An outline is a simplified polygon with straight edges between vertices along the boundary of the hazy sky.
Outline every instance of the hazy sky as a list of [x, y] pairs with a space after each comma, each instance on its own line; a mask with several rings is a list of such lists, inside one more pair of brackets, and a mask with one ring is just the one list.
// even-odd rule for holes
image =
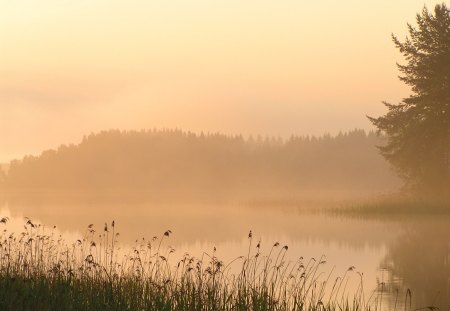
[[407, 22], [415, 23], [415, 15], [425, 4], [430, 8], [441, 1], [391, 0], [364, 1], [358, 0], [327, 0], [317, 1], [295, 0], [113, 0], [0, 0], [0, 162], [29, 153], [36, 153], [63, 143], [79, 142], [83, 134], [111, 128], [131, 129], [173, 127], [196, 131], [216, 131], [231, 133], [280, 135], [333, 133], [354, 128], [372, 128], [364, 115], [378, 115], [384, 112], [381, 100], [396, 102], [410, 93], [398, 80], [395, 62], [403, 60], [389, 39], [392, 32], [404, 39]]

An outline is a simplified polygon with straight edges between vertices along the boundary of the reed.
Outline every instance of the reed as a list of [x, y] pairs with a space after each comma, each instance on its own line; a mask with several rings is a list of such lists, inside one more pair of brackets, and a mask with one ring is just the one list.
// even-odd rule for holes
[[[181, 258], [173, 258], [174, 249], [164, 246], [164, 240], [169, 239], [172, 232], [168, 230], [158, 237], [136, 241], [135, 245], [126, 251], [118, 247], [118, 235], [113, 221], [109, 227], [107, 223], [101, 232], [96, 232], [94, 225], [89, 225], [83, 237], [73, 243], [66, 243], [54, 228], [50, 230], [26, 218], [24, 231], [18, 234], [3, 230], [0, 239], [0, 310], [205, 310], [328, 310], [381, 310], [377, 295], [365, 299], [362, 283], [350, 298], [346, 288], [349, 276], [355, 268], [351, 267], [343, 275], [332, 280], [332, 272], [325, 276], [321, 267], [325, 262], [324, 258], [305, 260], [301, 257], [295, 262], [286, 261], [287, 246], [282, 246], [278, 243], [273, 244], [267, 254], [262, 254], [260, 241], [254, 246], [252, 232], [248, 234], [249, 246], [247, 254], [224, 264], [216, 255], [216, 249], [197, 258], [185, 253]], [[8, 218], [2, 218], [0, 224], [8, 223]]]

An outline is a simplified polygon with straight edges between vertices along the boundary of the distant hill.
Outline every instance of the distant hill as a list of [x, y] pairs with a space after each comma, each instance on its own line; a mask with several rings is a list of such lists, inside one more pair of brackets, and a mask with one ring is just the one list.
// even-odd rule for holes
[[0, 163], [0, 170], [4, 171], [6, 173], [8, 171], [10, 164], [8, 163]]
[[289, 139], [253, 137], [245, 139], [241, 136], [228, 136], [220, 134], [197, 134], [175, 130], [126, 131], [110, 130], [87, 136], [77, 145], [61, 145], [58, 149], [45, 151], [39, 156], [27, 156], [20, 160], [12, 161], [3, 183], [4, 189], [17, 191], [34, 190], [95, 191], [134, 191], [157, 194], [199, 196], [281, 196], [308, 193], [324, 194], [335, 193], [359, 193], [364, 194], [391, 190], [398, 185], [398, 181], [392, 174], [387, 164], [374, 146], [383, 144], [383, 140], [374, 133], [357, 130], [335, 136], [301, 137], [294, 136]]
[[5, 183], [5, 178], [9, 168], [9, 164], [0, 163], [0, 186]]

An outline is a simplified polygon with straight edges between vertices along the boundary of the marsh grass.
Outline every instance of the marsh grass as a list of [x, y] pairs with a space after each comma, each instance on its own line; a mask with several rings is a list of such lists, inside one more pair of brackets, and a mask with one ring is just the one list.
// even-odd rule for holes
[[[261, 250], [261, 242], [254, 242], [251, 231], [248, 236], [248, 252], [226, 264], [217, 257], [215, 248], [209, 253], [205, 252], [198, 258], [185, 254], [180, 258], [174, 259], [174, 249], [163, 245], [172, 233], [169, 229], [160, 236], [147, 240], [137, 240], [135, 245], [127, 251], [119, 247], [115, 223], [105, 225], [98, 233], [93, 225], [89, 225], [84, 237], [72, 243], [66, 243], [54, 228], [49, 230], [27, 218], [24, 230], [19, 234], [3, 230], [0, 239], [0, 310], [256, 310], [381, 310], [382, 291], [377, 290], [369, 297], [365, 297], [361, 274], [354, 271], [352, 266], [341, 276], [332, 278], [332, 271], [325, 275], [323, 270], [324, 258], [305, 260], [301, 258], [292, 263], [285, 258], [289, 247], [274, 243], [265, 255]], [[351, 274], [360, 279], [359, 286], [352, 294], [346, 289]], [[9, 218], [2, 218], [0, 223], [6, 224]]]
[[395, 219], [407, 217], [409, 218], [420, 217], [450, 216], [450, 200], [429, 199], [410, 197], [405, 197], [387, 196], [385, 197], [381, 197], [371, 200], [367, 200], [355, 203], [350, 203], [342, 204], [338, 207], [327, 208], [322, 210], [329, 213], [340, 216], [362, 218], [366, 219], [375, 218], [397, 220]]

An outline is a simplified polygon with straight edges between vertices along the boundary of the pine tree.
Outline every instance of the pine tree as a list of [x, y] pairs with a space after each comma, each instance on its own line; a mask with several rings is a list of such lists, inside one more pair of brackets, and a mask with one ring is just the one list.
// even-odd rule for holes
[[430, 194], [444, 193], [450, 193], [450, 22], [450, 12], [445, 3], [435, 6], [434, 14], [430, 13], [425, 6], [421, 14], [417, 14], [417, 27], [408, 24], [409, 37], [403, 42], [392, 34], [393, 41], [406, 60], [406, 64], [397, 64], [398, 68], [401, 73], [400, 80], [410, 86], [413, 94], [398, 104], [391, 104], [384, 102], [388, 109], [387, 114], [377, 118], [369, 118], [379, 131], [385, 134], [388, 138], [387, 145], [379, 147], [381, 153], [392, 165], [409, 186], [417, 191], [426, 192]]

